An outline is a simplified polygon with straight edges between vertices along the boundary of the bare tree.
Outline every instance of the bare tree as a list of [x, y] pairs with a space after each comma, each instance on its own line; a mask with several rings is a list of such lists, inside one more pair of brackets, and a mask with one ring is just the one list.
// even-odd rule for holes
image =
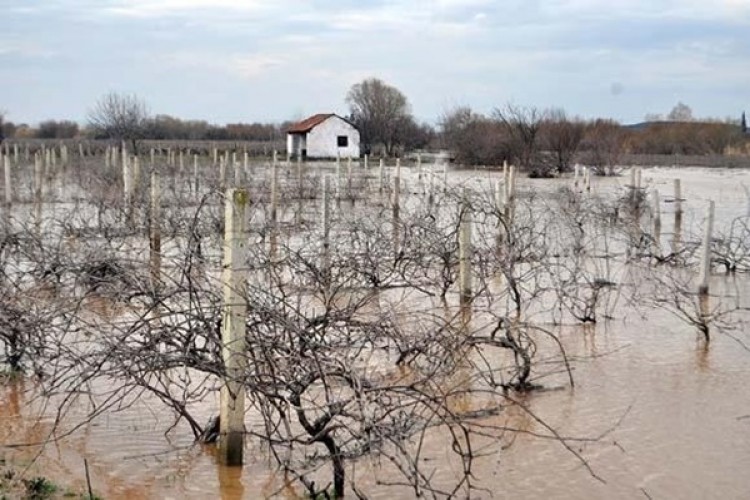
[[376, 78], [370, 78], [352, 86], [347, 95], [346, 101], [350, 108], [351, 116], [355, 124], [359, 127], [363, 142], [370, 147], [379, 144], [384, 146], [386, 154], [392, 154], [395, 146], [402, 142], [402, 132], [408, 122], [413, 121], [408, 100], [401, 91]]
[[564, 110], [560, 109], [554, 109], [547, 112], [547, 119], [542, 123], [541, 136], [541, 140], [544, 148], [554, 155], [554, 159], [555, 169], [558, 173], [562, 173], [570, 169], [570, 164], [572, 159], [576, 153], [583, 138], [585, 127], [584, 123], [579, 120], [569, 120], [566, 115]]
[[459, 106], [443, 114], [440, 119], [440, 126], [444, 146], [451, 150], [458, 162], [465, 164], [483, 164], [488, 165], [501, 164], [503, 160], [509, 160], [509, 150], [504, 131], [498, 123], [481, 114], [473, 112], [469, 106]]
[[668, 121], [692, 121], [693, 119], [692, 109], [687, 105], [680, 101], [674, 106], [667, 116]]
[[585, 133], [582, 146], [586, 150], [585, 161], [595, 167], [600, 175], [613, 175], [613, 169], [619, 160], [625, 146], [626, 136], [625, 132], [619, 124], [611, 120], [605, 120], [599, 119], [589, 125]]
[[539, 160], [539, 134], [541, 126], [547, 114], [534, 107], [523, 107], [508, 103], [505, 107], [495, 109], [494, 116], [504, 127], [509, 137], [513, 155], [521, 168], [526, 169], [532, 176], [549, 176], [549, 171]]
[[138, 142], [146, 136], [149, 113], [146, 102], [134, 94], [122, 94], [114, 92], [110, 92], [99, 99], [88, 114], [88, 122], [96, 136], [131, 142], [132, 150], [137, 151]]

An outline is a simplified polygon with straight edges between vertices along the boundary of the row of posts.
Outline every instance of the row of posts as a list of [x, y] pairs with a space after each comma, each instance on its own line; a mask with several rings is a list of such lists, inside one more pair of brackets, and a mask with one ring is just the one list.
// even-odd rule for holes
[[[246, 312], [243, 290], [245, 283], [244, 265], [247, 241], [245, 228], [248, 199], [247, 191], [239, 188], [230, 188], [226, 191], [224, 249], [222, 280], [222, 290], [224, 302], [222, 328], [223, 355], [226, 368], [226, 381], [221, 391], [221, 424], [220, 457], [225, 464], [233, 465], [242, 464], [244, 434], [244, 388], [242, 380], [246, 367], [244, 328], [244, 319]], [[471, 264], [472, 256], [472, 214], [468, 191], [464, 189], [461, 201], [459, 229], [459, 290], [462, 303], [471, 301], [473, 293]], [[151, 224], [150, 239], [152, 278], [157, 284], [160, 262], [160, 237], [158, 224], [160, 213], [159, 177], [157, 173], [151, 173]], [[322, 184], [322, 209], [323, 269], [327, 273], [330, 244], [331, 220], [330, 202], [331, 182], [330, 176], [324, 176]], [[503, 183], [496, 183], [496, 206], [504, 215], [511, 214], [515, 191], [515, 168], [505, 165]], [[708, 206], [706, 230], [704, 236], [699, 290], [700, 294], [707, 294], [710, 259], [710, 245], [713, 222], [714, 202], [710, 201]], [[393, 200], [394, 210], [399, 206], [400, 163], [397, 163], [394, 180]], [[674, 181], [676, 217], [682, 217], [681, 186], [678, 179]], [[271, 197], [274, 206], [277, 194], [277, 162], [273, 162]], [[631, 187], [636, 190], [640, 172], [636, 171], [632, 174], [635, 181]], [[659, 209], [654, 208], [655, 217], [658, 221]], [[273, 208], [270, 215], [275, 221], [276, 215]], [[654, 195], [657, 204], [658, 196], [656, 191]]]

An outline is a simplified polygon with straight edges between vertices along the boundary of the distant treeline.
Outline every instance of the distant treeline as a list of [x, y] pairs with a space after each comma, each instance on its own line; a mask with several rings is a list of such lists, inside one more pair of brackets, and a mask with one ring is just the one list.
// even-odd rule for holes
[[[232, 123], [224, 125], [211, 124], [203, 120], [184, 120], [166, 115], [156, 115], [144, 124], [143, 135], [144, 139], [165, 140], [203, 140], [226, 141], [264, 141], [275, 142], [284, 138], [285, 132], [291, 122], [273, 123]], [[100, 139], [108, 137], [101, 136], [94, 130], [79, 126], [76, 122], [65, 120], [45, 120], [35, 127], [24, 124], [18, 124], [8, 121], [2, 123], [2, 135], [7, 138], [24, 139], [70, 139], [74, 138], [89, 139]]]
[[[566, 171], [577, 161], [599, 168], [600, 173], [617, 164], [623, 155], [717, 155], [750, 154], [750, 137], [739, 124], [725, 121], [656, 121], [626, 127], [611, 120], [585, 120], [567, 117], [562, 110], [542, 110], [508, 105], [490, 115], [479, 114], [466, 107], [456, 108], [442, 117], [437, 128], [424, 124], [402, 133], [401, 148], [395, 148], [392, 154], [401, 154], [410, 149], [449, 149], [456, 162], [469, 165], [499, 165], [506, 161], [520, 166], [532, 175], [547, 176]], [[286, 130], [291, 123], [238, 123], [217, 125], [201, 120], [184, 120], [166, 115], [156, 115], [145, 120], [139, 132], [141, 139], [163, 141], [249, 141], [283, 147]], [[4, 121], [0, 125], [4, 137], [15, 139], [103, 139], [107, 136], [68, 120], [45, 120], [36, 127]]]
[[658, 121], [629, 126], [624, 126], [611, 120], [587, 120], [567, 117], [563, 110], [551, 109], [545, 110], [508, 105], [497, 109], [490, 115], [479, 114], [466, 107], [459, 107], [445, 114], [441, 120], [441, 134], [442, 146], [451, 151], [457, 163], [479, 165], [498, 165], [506, 161], [518, 165], [532, 176], [549, 176], [569, 170], [574, 162], [579, 162], [596, 167], [600, 173], [607, 174], [625, 154], [676, 155], [722, 155], [750, 153], [750, 138], [739, 123], [728, 121]]

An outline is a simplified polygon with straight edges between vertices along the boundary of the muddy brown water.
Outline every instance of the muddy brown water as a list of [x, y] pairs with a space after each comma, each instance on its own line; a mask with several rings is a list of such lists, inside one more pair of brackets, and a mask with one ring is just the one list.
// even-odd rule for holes
[[[550, 389], [524, 396], [523, 404], [563, 435], [599, 439], [570, 442], [591, 467], [596, 477], [556, 441], [530, 435], [545, 430], [530, 416], [517, 408], [494, 418], [529, 432], [511, 434], [475, 464], [474, 472], [479, 488], [476, 497], [542, 499], [625, 498], [750, 499], [750, 352], [729, 336], [718, 334], [707, 348], [694, 330], [664, 310], [623, 310], [613, 320], [591, 325], [554, 326], [574, 364], [575, 387], [566, 386], [563, 375], [554, 375], [539, 381]], [[87, 458], [95, 491], [106, 499], [169, 498], [255, 498], [274, 495], [295, 498], [301, 490], [287, 487], [262, 446], [255, 442], [248, 444], [247, 464], [241, 469], [218, 466], [212, 447], [193, 445], [191, 433], [183, 425], [164, 436], [173, 419], [161, 406], [145, 397], [118, 412], [112, 412], [42, 448], [10, 448], [6, 445], [44, 440], [52, 426], [49, 413], [34, 396], [32, 381], [7, 384], [0, 391], [0, 457], [29, 467], [29, 471], [81, 490], [85, 487], [83, 459]], [[699, 224], [706, 199], [716, 199], [718, 227], [734, 216], [746, 214], [746, 198], [742, 184], [750, 185], [750, 171], [686, 169], [651, 169], [644, 171], [644, 182], [659, 188], [663, 197], [671, 196], [671, 178], [681, 177], [688, 215]], [[412, 498], [412, 491], [378, 486], [378, 479], [388, 479], [389, 471], [365, 458], [349, 470], [372, 498]], [[457, 473], [445, 437], [436, 432], [428, 434], [424, 465], [447, 479]], [[746, 306], [750, 303], [750, 276], [715, 276], [711, 284], [717, 295], [730, 288], [738, 290]], [[594, 190], [615, 189], [627, 181], [626, 177], [613, 180], [595, 180]], [[750, 334], [744, 322], [732, 334], [750, 346]], [[206, 418], [218, 408], [218, 401], [206, 401], [201, 418]], [[79, 415], [71, 414], [63, 420], [62, 430]], [[523, 181], [538, 187], [546, 181]], [[461, 173], [464, 180], [477, 174]], [[666, 226], [670, 217], [663, 212]]]

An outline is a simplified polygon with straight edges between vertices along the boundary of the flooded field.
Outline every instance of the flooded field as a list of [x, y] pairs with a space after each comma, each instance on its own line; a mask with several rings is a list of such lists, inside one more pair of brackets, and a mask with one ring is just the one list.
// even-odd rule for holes
[[[392, 192], [379, 196], [377, 167], [352, 204], [344, 199], [335, 210], [331, 248], [356, 248], [359, 252], [332, 258], [332, 280], [348, 287], [337, 294], [310, 292], [308, 282], [296, 278], [319, 236], [321, 181], [310, 186], [311, 197], [296, 201], [285, 191], [278, 218], [286, 226], [276, 235], [262, 225], [271, 217], [268, 176], [261, 171], [245, 179], [256, 199], [249, 221], [250, 255], [251, 309], [268, 300], [259, 290], [301, 301], [294, 310], [343, 312], [356, 306], [345, 327], [372, 349], [342, 356], [380, 391], [370, 397], [384, 404], [416, 386], [421, 374], [436, 384], [418, 387], [441, 394], [438, 423], [413, 434], [390, 442], [405, 448], [400, 455], [385, 446], [366, 452], [347, 447], [347, 496], [355, 489], [370, 498], [442, 497], [447, 493], [475, 498], [747, 498], [750, 494], [750, 313], [750, 278], [744, 271], [748, 232], [727, 235], [737, 217], [747, 220], [750, 171], [721, 169], [643, 169], [643, 193], [660, 190], [661, 233], [655, 238], [648, 207], [617, 231], [626, 209], [612, 212], [616, 199], [628, 197], [629, 175], [593, 179], [590, 193], [572, 188], [572, 179], [518, 179], [513, 227], [497, 243], [493, 188], [503, 172], [450, 171], [446, 187], [413, 166], [403, 169], [402, 233], [391, 220]], [[151, 368], [117, 368], [85, 383], [69, 383], [64, 349], [39, 370], [55, 374], [55, 385], [29, 374], [0, 385], [0, 459], [79, 490], [86, 490], [85, 458], [94, 491], [105, 499], [306, 497], [299, 474], [323, 487], [332, 480], [323, 447], [291, 431], [289, 470], [279, 466], [285, 448], [264, 437], [287, 435], [268, 427], [285, 419], [263, 418], [265, 388], [250, 389], [244, 468], [220, 466], [214, 444], [196, 444], [193, 428], [155, 391], [133, 382]], [[80, 352], [98, 356], [96, 331], [113, 331], [117, 342], [147, 334], [184, 335], [176, 325], [185, 319], [187, 331], [199, 329], [187, 309], [169, 313], [174, 304], [193, 301], [174, 284], [194, 275], [200, 304], [213, 302], [222, 243], [206, 238], [201, 269], [182, 272], [190, 239], [174, 214], [174, 230], [163, 237], [163, 280], [174, 288], [174, 303], [165, 298], [151, 309], [147, 288], [117, 285], [118, 295], [98, 290], [81, 297], [79, 280], [32, 298], [52, 305], [78, 326], [74, 330], [51, 320], [51, 329], [67, 329], [63, 344], [80, 346]], [[414, 222], [424, 208], [449, 229], [458, 226], [457, 208], [466, 198], [467, 187], [475, 220], [474, 294], [470, 315], [458, 301], [458, 248], [450, 247], [449, 292], [440, 298], [441, 278], [435, 263], [386, 266], [367, 257], [394, 253], [416, 254], [431, 235], [426, 224]], [[219, 410], [219, 369], [202, 365], [185, 366], [175, 357], [156, 387], [182, 392], [191, 417], [202, 425]], [[729, 246], [740, 271], [729, 275], [715, 262], [706, 309], [693, 310], [693, 297], [680, 287], [688, 282], [693, 289], [707, 200], [715, 201], [715, 259]], [[76, 208], [74, 198], [87, 193], [62, 183], [60, 200], [41, 209], [51, 220], [41, 224], [66, 243], [77, 216], [95, 226], [96, 204]], [[131, 234], [104, 245], [108, 252], [128, 254], [128, 262], [148, 263], [148, 240]], [[527, 331], [522, 350], [498, 349], [493, 328], [509, 319]], [[346, 273], [371, 268], [383, 287], [361, 299]], [[274, 343], [297, 345], [278, 330], [296, 331], [289, 318], [275, 319], [276, 305], [263, 321]], [[33, 203], [15, 204], [10, 234], [34, 222]], [[140, 360], [144, 349], [171, 355], [169, 340], [138, 344], [118, 355]], [[673, 179], [682, 181], [682, 227], [674, 231]], [[592, 313], [586, 309], [590, 296], [569, 287], [586, 280], [596, 292], [608, 283]], [[529, 246], [521, 257], [497, 257], [497, 246], [512, 241]], [[181, 189], [175, 187], [165, 215], [194, 211], [180, 204]], [[17, 273], [36, 271], [31, 256], [10, 259]], [[388, 323], [396, 326], [375, 340], [358, 332]], [[103, 248], [78, 238], [74, 248], [92, 257]], [[533, 358], [529, 380], [519, 380], [524, 352]], [[204, 225], [219, 224], [221, 204], [207, 211]], [[470, 420], [471, 443], [464, 441], [456, 418]], [[28, 304], [32, 301], [27, 288], [3, 299]], [[710, 343], [691, 320], [710, 322]], [[250, 362], [261, 364], [266, 352], [261, 341]], [[437, 185], [439, 203], [425, 202], [431, 186]], [[270, 365], [310, 363], [277, 357]], [[361, 438], [348, 427], [344, 446]], [[522, 299], [506, 291], [516, 278]], [[109, 211], [102, 219], [121, 221], [122, 213]], [[136, 281], [148, 282], [148, 269], [136, 273]], [[430, 481], [407, 481], [411, 474], [424, 474]], [[613, 218], [610, 222], [587, 217], [594, 212]], [[675, 244], [691, 251], [669, 255]], [[555, 216], [568, 210], [573, 214], [562, 222]], [[442, 240], [455, 241], [455, 232], [443, 233]], [[454, 335], [475, 340], [452, 344]], [[415, 399], [403, 405], [431, 405]], [[335, 344], [334, 353], [352, 348]], [[583, 237], [570, 238], [579, 226]]]

